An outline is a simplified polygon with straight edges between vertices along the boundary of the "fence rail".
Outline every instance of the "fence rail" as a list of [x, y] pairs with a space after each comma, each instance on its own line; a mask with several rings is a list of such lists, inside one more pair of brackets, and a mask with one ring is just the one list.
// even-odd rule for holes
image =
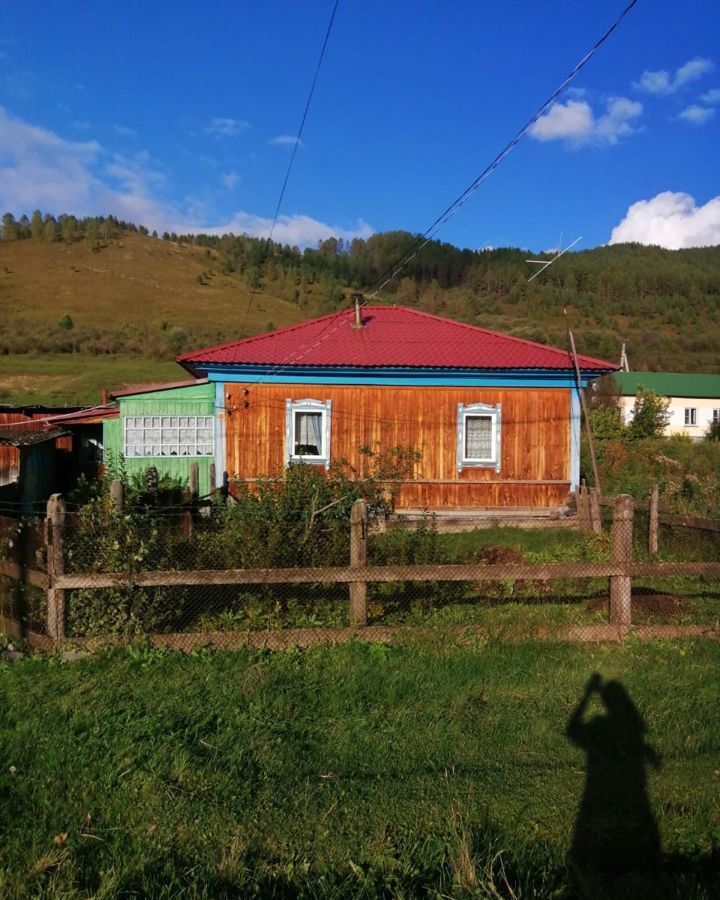
[[[720, 561], [634, 559], [634, 500], [626, 494], [614, 499], [610, 560], [536, 563], [496, 561], [456, 564], [368, 565], [368, 518], [365, 500], [356, 501], [350, 519], [350, 565], [324, 567], [193, 569], [147, 569], [120, 571], [67, 571], [66, 524], [63, 500], [56, 494], [48, 502], [45, 525], [31, 539], [19, 538], [14, 549], [16, 559], [0, 559], [0, 575], [22, 586], [30, 586], [44, 594], [44, 624], [41, 630], [24, 628], [34, 645], [46, 649], [68, 642], [83, 644], [104, 639], [115, 642], [122, 639], [111, 632], [90, 638], [81, 634], [67, 635], [68, 599], [72, 592], [88, 592], [104, 603], [102, 591], [117, 589], [147, 591], [164, 588], [203, 589], [246, 586], [250, 588], [331, 585], [350, 586], [344, 598], [333, 594], [328, 601], [336, 606], [346, 602], [348, 627], [284, 628], [281, 633], [258, 627], [251, 636], [247, 628], [240, 636], [211, 629], [201, 632], [174, 632], [172, 626], [163, 633], [148, 632], [149, 639], [159, 646], [229, 646], [233, 645], [278, 646], [347, 640], [351, 636], [388, 640], [390, 635], [413, 631], [409, 626], [369, 624], [368, 607], [377, 600], [370, 587], [386, 585], [425, 585], [426, 590], [441, 584], [492, 585], [502, 583], [533, 585], [608, 579], [607, 624], [566, 625], [553, 631], [559, 639], [616, 640], [628, 634], [677, 636], [707, 633], [709, 627], [686, 623], [673, 625], [633, 623], [632, 579], [657, 579], [683, 577], [720, 580]], [[650, 511], [649, 534], [651, 558], [657, 551], [657, 523], [720, 533], [720, 520], [658, 515], [656, 498], [646, 505]], [[587, 530], [603, 529], [597, 511], [610, 503], [582, 491], [578, 498], [579, 517]], [[40, 555], [38, 540], [47, 565], [47, 572], [33, 565]], [[533, 634], [542, 640], [548, 637], [549, 630], [538, 624]], [[9, 630], [20, 634], [17, 620]]]
[[[654, 577], [708, 575], [720, 577], [720, 562], [629, 562], [568, 563], [546, 563], [515, 565], [419, 565], [221, 570], [108, 572], [58, 575], [53, 581], [54, 588], [67, 590], [131, 586], [144, 587], [218, 585], [339, 584], [417, 582], [467, 582], [540, 581], [612, 577]], [[47, 586], [50, 580], [41, 573], [35, 573], [37, 586]]]

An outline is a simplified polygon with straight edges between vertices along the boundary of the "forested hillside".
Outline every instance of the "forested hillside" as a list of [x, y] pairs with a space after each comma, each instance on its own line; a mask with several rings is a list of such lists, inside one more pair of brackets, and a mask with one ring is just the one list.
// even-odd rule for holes
[[[346, 244], [333, 238], [305, 251], [245, 236], [150, 234], [146, 228], [109, 217], [80, 219], [67, 215], [56, 218], [36, 212], [31, 218], [4, 216], [0, 246], [0, 354], [6, 357], [0, 372], [25, 370], [24, 357], [34, 354], [61, 358], [69, 354], [122, 359], [125, 374], [132, 359], [137, 360], [139, 377], [147, 377], [155, 361], [164, 363], [183, 350], [288, 324], [347, 305], [352, 291], [371, 293], [393, 265], [414, 246], [417, 237], [406, 232], [385, 232]], [[672, 251], [637, 245], [618, 245], [567, 254], [531, 283], [527, 280], [535, 270], [524, 260], [544, 256], [513, 248], [473, 251], [432, 240], [418, 252], [373, 302], [399, 303], [547, 343], [566, 346], [565, 307], [581, 351], [616, 361], [625, 341], [632, 368], [720, 372], [720, 247]]]

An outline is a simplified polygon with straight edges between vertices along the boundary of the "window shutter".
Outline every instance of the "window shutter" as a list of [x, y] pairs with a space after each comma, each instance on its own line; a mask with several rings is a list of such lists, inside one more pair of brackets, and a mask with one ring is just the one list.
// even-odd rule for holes
[[463, 413], [464, 407], [462, 403], [458, 403], [457, 426], [457, 437], [456, 441], [457, 449], [457, 471], [461, 473], [463, 466], [463, 443], [464, 439], [463, 428]]
[[324, 444], [325, 460], [325, 468], [329, 470], [330, 464], [330, 456], [331, 420], [331, 413], [332, 401], [328, 398], [325, 402], [326, 412]]

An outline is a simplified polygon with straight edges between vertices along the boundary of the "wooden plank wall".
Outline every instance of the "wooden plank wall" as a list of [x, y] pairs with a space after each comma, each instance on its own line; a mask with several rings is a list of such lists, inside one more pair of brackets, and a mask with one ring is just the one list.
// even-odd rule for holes
[[[231, 478], [252, 479], [280, 474], [284, 463], [285, 398], [332, 400], [331, 433], [331, 461], [346, 459], [363, 473], [367, 471], [367, 461], [358, 448], [409, 446], [422, 454], [411, 483], [401, 486], [397, 500], [397, 507], [549, 507], [562, 505], [568, 497], [570, 470], [570, 394], [569, 389], [481, 388], [285, 385], [252, 385], [226, 384], [227, 470]], [[458, 474], [456, 450], [457, 403], [502, 403], [502, 446], [501, 469], [466, 468]]]
[[[17, 480], [19, 476], [20, 456], [18, 449], [15, 447], [7, 445], [0, 445], [0, 486], [9, 484]], [[0, 411], [0, 426], [15, 424], [27, 421], [31, 418], [21, 412], [14, 412]]]

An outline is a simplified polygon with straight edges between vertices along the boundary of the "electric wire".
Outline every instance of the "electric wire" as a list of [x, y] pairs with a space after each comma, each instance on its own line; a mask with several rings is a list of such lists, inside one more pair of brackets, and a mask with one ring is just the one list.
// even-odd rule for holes
[[[446, 208], [422, 234], [413, 247], [399, 258], [379, 276], [369, 296], [365, 296], [360, 306], [365, 306], [382, 291], [417, 254], [432, 240], [434, 236], [480, 187], [524, 137], [539, 118], [546, 112], [615, 31], [638, 2], [638, 0], [631, 0], [611, 24], [577, 63], [525, 124], [465, 190]], [[304, 345], [300, 344], [297, 351], [269, 370], [268, 375], [281, 371], [292, 365], [336, 332], [343, 324], [350, 325], [354, 314], [352, 310], [348, 310], [347, 316], [340, 315], [336, 319], [330, 318], [313, 343], [303, 350]], [[334, 321], [335, 327], [328, 331]]]
[[[329, 41], [340, 0], [335, 0], [316, 66], [298, 130], [281, 188], [267, 240], [269, 246], [272, 241], [287, 187], [306, 122], [322, 64]], [[243, 322], [243, 329], [246, 324], [256, 295], [258, 291], [253, 288]]]

